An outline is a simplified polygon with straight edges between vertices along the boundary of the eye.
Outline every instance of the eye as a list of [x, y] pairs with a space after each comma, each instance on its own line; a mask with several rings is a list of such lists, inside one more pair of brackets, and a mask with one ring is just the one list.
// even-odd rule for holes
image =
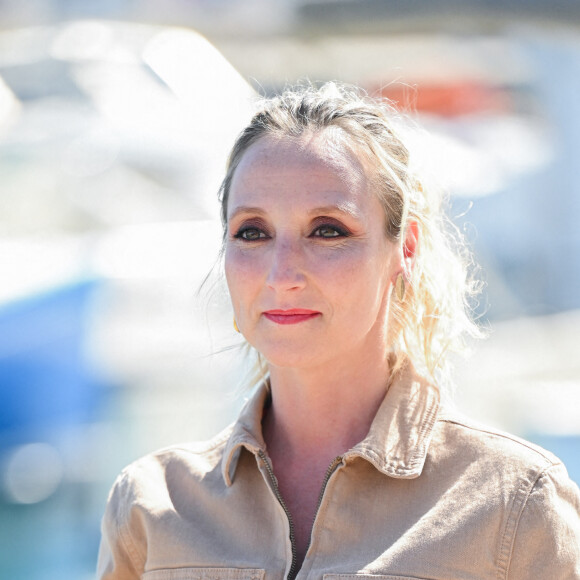
[[348, 232], [343, 228], [336, 225], [327, 224], [320, 225], [313, 231], [312, 236], [321, 238], [330, 239], [335, 238], [344, 237], [348, 236]]
[[239, 230], [234, 236], [235, 238], [244, 240], [249, 241], [256, 241], [260, 239], [263, 239], [268, 237], [265, 232], [260, 229], [256, 227], [244, 227]]

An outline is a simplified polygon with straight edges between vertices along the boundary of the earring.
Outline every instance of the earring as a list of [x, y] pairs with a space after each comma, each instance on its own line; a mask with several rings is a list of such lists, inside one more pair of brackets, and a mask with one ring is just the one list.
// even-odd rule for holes
[[233, 319], [233, 326], [235, 331], [239, 333], [240, 331], [236, 322], [235, 317]]
[[405, 282], [404, 278], [402, 274], [399, 274], [396, 279], [395, 284], [395, 293], [399, 301], [401, 302], [404, 300], [406, 288], [405, 286]]

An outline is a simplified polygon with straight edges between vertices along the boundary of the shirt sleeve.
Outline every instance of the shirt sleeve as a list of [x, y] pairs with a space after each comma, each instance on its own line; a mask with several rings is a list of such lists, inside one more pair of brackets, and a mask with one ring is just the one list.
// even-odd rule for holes
[[564, 580], [580, 580], [580, 492], [577, 485], [570, 480], [564, 466], [560, 463], [543, 472], [536, 482], [523, 506], [515, 534], [506, 579], [513, 580], [535, 579]]
[[143, 559], [140, 555], [132, 535], [128, 514], [128, 508], [131, 503], [131, 492], [127, 476], [123, 473], [114, 484], [108, 499], [101, 527], [101, 539], [97, 567], [97, 580], [135, 580], [140, 578], [143, 571]]

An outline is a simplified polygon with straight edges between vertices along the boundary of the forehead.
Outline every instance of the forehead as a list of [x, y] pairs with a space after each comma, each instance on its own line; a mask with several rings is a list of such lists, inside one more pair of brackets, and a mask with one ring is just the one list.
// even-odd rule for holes
[[244, 198], [261, 197], [264, 193], [277, 198], [276, 193], [292, 194], [293, 193], [322, 195], [325, 191], [331, 197], [345, 196], [361, 200], [368, 195], [369, 181], [364, 162], [357, 154], [355, 150], [347, 146], [341, 136], [335, 132], [325, 130], [324, 132], [306, 135], [296, 138], [279, 138], [271, 136], [265, 137], [252, 145], [243, 155], [233, 175], [230, 193], [230, 206]]

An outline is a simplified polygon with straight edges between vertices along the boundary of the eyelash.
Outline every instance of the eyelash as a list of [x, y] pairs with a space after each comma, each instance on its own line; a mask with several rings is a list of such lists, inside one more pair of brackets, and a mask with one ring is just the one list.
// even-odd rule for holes
[[[251, 242], [256, 241], [261, 239], [265, 239], [269, 237], [261, 228], [253, 226], [246, 226], [241, 228], [234, 234], [234, 238], [243, 240], [247, 242]], [[249, 232], [258, 232], [258, 238], [250, 239], [244, 236]]]
[[[310, 237], [316, 237], [324, 239], [335, 239], [349, 236], [349, 232], [344, 228], [332, 223], [322, 223], [315, 228]], [[325, 229], [333, 230], [339, 235], [324, 236], [320, 235], [316, 235], [316, 232]]]
[[[350, 236], [350, 232], [347, 229], [336, 224], [324, 222], [316, 225], [309, 237], [333, 240]], [[270, 236], [261, 226], [247, 225], [248, 226], [242, 226], [233, 236], [235, 239], [239, 239], [248, 242], [255, 242], [261, 240], [270, 238]], [[333, 230], [337, 235], [324, 236], [319, 234], [322, 229]], [[255, 238], [250, 238], [246, 237], [249, 232], [256, 232], [259, 236]]]

